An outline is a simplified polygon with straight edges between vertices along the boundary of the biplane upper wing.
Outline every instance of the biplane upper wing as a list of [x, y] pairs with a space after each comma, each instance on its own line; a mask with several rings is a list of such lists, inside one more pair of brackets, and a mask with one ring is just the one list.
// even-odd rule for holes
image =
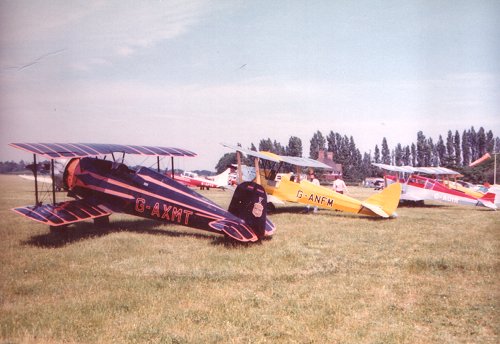
[[415, 173], [421, 173], [435, 175], [460, 175], [460, 173], [450, 169], [442, 167], [423, 167], [401, 166], [397, 166], [379, 163], [373, 163], [372, 165], [376, 166], [383, 169], [394, 172]]
[[312, 159], [300, 157], [288, 156], [283, 156], [279, 155], [269, 152], [259, 152], [269, 157], [273, 157], [279, 160], [279, 161], [287, 163], [295, 166], [306, 167], [326, 169], [332, 169], [332, 167], [325, 164], [319, 161]]
[[36, 206], [25, 206], [12, 209], [14, 211], [33, 220], [52, 226], [61, 226], [82, 221], [111, 215], [111, 212], [98, 205], [94, 205], [84, 200], [80, 199], [78, 200], [67, 201], [54, 204], [48, 204]]
[[413, 173], [415, 172], [415, 168], [411, 166], [397, 166], [380, 163], [372, 163], [372, 165], [376, 166], [382, 169], [393, 172]]
[[332, 167], [313, 159], [299, 157], [287, 156], [282, 156], [274, 153], [261, 151], [259, 152], [247, 149], [237, 146], [222, 143], [222, 145], [226, 147], [234, 150], [239, 151], [247, 155], [274, 162], [284, 162], [292, 165], [304, 167], [320, 168], [327, 169], [332, 169]]
[[105, 155], [115, 153], [122, 153], [139, 155], [156, 156], [189, 157], [195, 157], [196, 153], [184, 149], [172, 147], [148, 146], [132, 145], [108, 144], [83, 143], [11, 143], [10, 146], [20, 149], [39, 155], [49, 159], [62, 159], [79, 158]]
[[267, 160], [274, 162], [278, 162], [282, 161], [278, 158], [279, 156], [274, 157], [264, 153], [247, 149], [245, 149], [239, 146], [230, 145], [228, 144], [222, 143], [222, 145], [228, 148], [238, 151], [247, 155]]
[[417, 167], [416, 166], [415, 171], [421, 173], [435, 175], [446, 175], [451, 176], [455, 175], [459, 177], [460, 173], [450, 169], [442, 167]]

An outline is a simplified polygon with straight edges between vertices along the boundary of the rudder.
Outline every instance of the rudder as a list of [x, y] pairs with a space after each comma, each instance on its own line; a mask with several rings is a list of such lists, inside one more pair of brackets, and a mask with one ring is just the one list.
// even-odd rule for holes
[[267, 212], [266, 210], [267, 198], [264, 188], [260, 185], [253, 182], [242, 182], [236, 189], [228, 209], [229, 212], [241, 219], [253, 230], [259, 239], [261, 239], [265, 236]]
[[390, 216], [394, 214], [398, 206], [401, 194], [402, 187], [400, 183], [393, 183], [388, 186], [381, 192], [370, 197], [362, 203], [367, 203], [375, 205], [379, 207], [386, 213]]

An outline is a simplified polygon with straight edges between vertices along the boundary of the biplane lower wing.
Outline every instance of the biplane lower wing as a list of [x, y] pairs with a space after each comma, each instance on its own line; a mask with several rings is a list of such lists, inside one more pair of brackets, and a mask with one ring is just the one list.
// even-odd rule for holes
[[12, 209], [14, 211], [33, 220], [52, 226], [62, 226], [78, 222], [107, 216], [112, 214], [108, 211], [99, 206], [91, 204], [83, 200], [74, 200], [52, 204], [48, 204], [37, 206], [25, 206]]

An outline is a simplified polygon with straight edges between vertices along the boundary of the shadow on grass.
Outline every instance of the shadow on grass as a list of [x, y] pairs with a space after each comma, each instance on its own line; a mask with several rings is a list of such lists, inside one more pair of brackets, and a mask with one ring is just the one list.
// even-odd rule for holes
[[339, 219], [339, 218], [352, 219], [362, 220], [377, 221], [386, 221], [387, 219], [360, 214], [356, 214], [345, 212], [339, 210], [318, 208], [318, 212], [314, 213], [312, 205], [308, 210], [306, 206], [282, 206], [276, 208], [272, 211], [268, 212], [269, 215], [288, 214], [302, 214], [305, 216], [327, 216]]
[[426, 203], [423, 201], [400, 201], [398, 207], [403, 208], [448, 208], [449, 206], [450, 205], [438, 204], [432, 204]]
[[153, 235], [159, 235], [171, 237], [189, 237], [199, 239], [210, 240], [212, 245], [220, 245], [228, 248], [245, 247], [247, 245], [228, 238], [224, 236], [201, 231], [198, 233], [170, 230], [166, 228], [171, 225], [146, 219], [136, 219], [132, 220], [125, 220], [111, 221], [109, 225], [102, 227], [97, 226], [90, 222], [81, 222], [64, 228], [52, 230], [48, 233], [34, 236], [28, 240], [21, 242], [25, 245], [48, 248], [59, 248], [78, 241], [106, 236], [112, 233], [125, 232]]
[[307, 210], [306, 206], [281, 206], [268, 211], [268, 215], [288, 213], [298, 214], [302, 213], [306, 214], [309, 213], [313, 213], [313, 208], [311, 207], [309, 212]]

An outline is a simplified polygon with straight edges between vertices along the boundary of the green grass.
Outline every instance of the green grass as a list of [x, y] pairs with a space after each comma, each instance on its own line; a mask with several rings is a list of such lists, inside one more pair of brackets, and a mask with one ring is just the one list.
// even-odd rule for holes
[[[0, 176], [0, 236], [1, 283], [0, 336], [3, 343], [145, 343], [498, 343], [499, 331], [500, 213], [481, 209], [430, 204], [424, 207], [398, 209], [399, 218], [392, 220], [379, 220], [321, 209], [318, 214], [301, 214], [303, 207], [291, 204], [280, 208], [270, 217], [278, 228], [274, 238], [255, 245], [233, 245], [217, 235], [183, 227], [162, 224], [118, 214], [112, 216], [109, 231], [96, 230], [91, 223], [81, 223], [57, 234], [50, 233], [47, 227], [17, 216], [10, 208], [33, 203], [32, 184], [14, 176]], [[231, 195], [228, 191], [210, 190], [202, 193], [222, 205], [228, 206]], [[350, 194], [359, 198], [368, 197], [374, 190], [351, 187]]]

